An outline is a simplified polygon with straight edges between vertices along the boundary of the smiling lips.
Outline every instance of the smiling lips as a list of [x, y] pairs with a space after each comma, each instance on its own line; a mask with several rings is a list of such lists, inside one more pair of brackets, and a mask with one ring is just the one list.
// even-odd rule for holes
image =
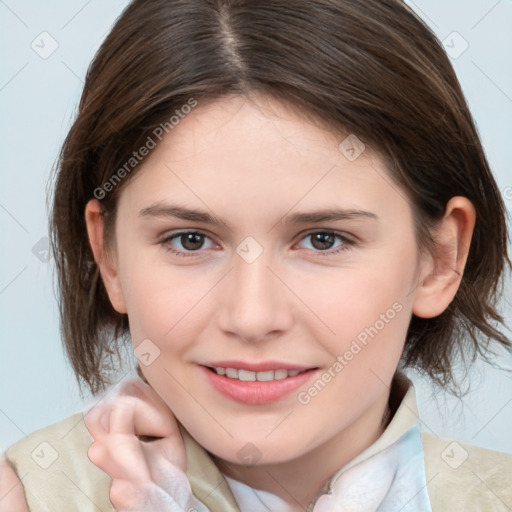
[[201, 367], [211, 385], [223, 395], [240, 402], [253, 405], [269, 403], [280, 399], [306, 382], [312, 375], [317, 368], [306, 367], [280, 362], [269, 362], [256, 364], [237, 361], [218, 361], [207, 363]]

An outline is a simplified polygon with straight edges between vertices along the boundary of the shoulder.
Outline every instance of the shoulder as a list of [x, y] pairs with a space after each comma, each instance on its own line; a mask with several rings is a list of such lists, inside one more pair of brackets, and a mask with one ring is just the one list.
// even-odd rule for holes
[[109, 498], [111, 480], [109, 476], [89, 460], [87, 452], [93, 440], [86, 427], [82, 413], [77, 413], [55, 423], [37, 430], [10, 446], [4, 455], [7, 462], [21, 480], [29, 509], [39, 509], [43, 503], [48, 510], [57, 511], [71, 510], [77, 508], [84, 511], [101, 509], [107, 512], [114, 511]]
[[423, 431], [421, 435], [424, 448], [427, 486], [434, 512], [446, 510], [463, 510], [467, 512], [475, 512], [483, 510], [487, 512], [503, 512], [512, 510], [512, 455], [484, 448], [461, 441], [445, 438], [440, 438]]

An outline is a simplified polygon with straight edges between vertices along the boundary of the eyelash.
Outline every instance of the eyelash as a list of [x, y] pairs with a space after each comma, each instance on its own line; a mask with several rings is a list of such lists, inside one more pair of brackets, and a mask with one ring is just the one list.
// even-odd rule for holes
[[[301, 241], [315, 234], [325, 234], [332, 235], [341, 240], [344, 243], [339, 248], [329, 251], [313, 250], [319, 255], [327, 254], [328, 255], [334, 255], [343, 252], [356, 244], [356, 242], [340, 232], [331, 230], [317, 230], [315, 231], [306, 233], [301, 239]], [[177, 251], [170, 246], [170, 241], [185, 235], [192, 234], [199, 234], [209, 239], [208, 235], [200, 231], [183, 231], [166, 237], [159, 242], [164, 248], [167, 251], [179, 257], [194, 257], [201, 250], [193, 251]]]

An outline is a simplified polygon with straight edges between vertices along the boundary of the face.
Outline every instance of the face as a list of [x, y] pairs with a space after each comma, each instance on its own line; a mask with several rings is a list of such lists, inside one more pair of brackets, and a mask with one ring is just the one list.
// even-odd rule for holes
[[[121, 298], [114, 301], [117, 309], [128, 313], [134, 347], [146, 378], [196, 440], [209, 451], [227, 461], [239, 462], [244, 450], [255, 450], [266, 464], [291, 460], [329, 442], [364, 416], [386, 393], [400, 358], [413, 309], [420, 266], [411, 207], [404, 192], [393, 183], [379, 158], [367, 148], [360, 155], [350, 150], [351, 138], [340, 145], [348, 135], [336, 135], [309, 122], [279, 102], [234, 97], [198, 106], [176, 125], [144, 161], [141, 168], [120, 195], [115, 234], [115, 271]], [[219, 375], [209, 368], [222, 368]]]

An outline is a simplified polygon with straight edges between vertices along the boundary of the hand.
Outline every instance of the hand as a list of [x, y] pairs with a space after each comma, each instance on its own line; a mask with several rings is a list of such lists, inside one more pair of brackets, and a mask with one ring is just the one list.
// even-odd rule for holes
[[184, 444], [175, 418], [171, 410], [152, 388], [139, 379], [134, 379], [117, 386], [98, 403], [84, 414], [84, 421], [94, 441], [88, 451], [88, 456], [93, 463], [112, 477], [110, 500], [115, 508], [123, 512], [209, 512], [208, 508], [197, 500], [193, 494], [186, 473], [186, 454]]

